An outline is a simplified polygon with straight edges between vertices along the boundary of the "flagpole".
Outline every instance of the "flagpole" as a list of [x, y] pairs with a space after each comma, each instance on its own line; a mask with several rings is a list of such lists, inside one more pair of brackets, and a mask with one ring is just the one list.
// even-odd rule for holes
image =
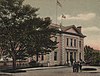
[[62, 19], [63, 13], [63, 6], [61, 9], [61, 21], [60, 24], [62, 28], [62, 23], [63, 23]]
[[57, 23], [57, 13], [58, 15], [57, 10], [57, 0], [56, 1], [56, 25]]
[[[63, 49], [63, 45], [62, 38], [63, 38], [62, 33], [62, 20], [66, 18], [66, 17], [63, 13], [62, 3], [61, 5], [60, 0], [56, 0], [56, 21], [57, 21], [57, 16], [58, 12], [57, 5], [61, 8], [61, 20], [59, 26], [60, 24], [59, 29], [59, 33], [60, 31], [59, 35], [60, 39], [59, 41], [60, 49], [60, 56], [59, 61], [60, 59], [60, 65], [64, 64], [63, 63], [62, 59], [63, 61], [62, 55], [64, 54], [62, 53]], [[56, 22], [56, 23], [57, 23], [57, 22]]]

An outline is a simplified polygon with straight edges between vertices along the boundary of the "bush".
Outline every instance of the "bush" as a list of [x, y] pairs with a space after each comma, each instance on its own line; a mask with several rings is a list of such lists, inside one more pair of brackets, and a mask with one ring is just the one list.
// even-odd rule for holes
[[33, 60], [30, 62], [29, 63], [29, 67], [43, 67], [43, 64], [37, 62]]

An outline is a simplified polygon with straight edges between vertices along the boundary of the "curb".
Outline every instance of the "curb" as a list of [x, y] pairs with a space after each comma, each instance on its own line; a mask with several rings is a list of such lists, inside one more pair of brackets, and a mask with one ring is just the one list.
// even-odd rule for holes
[[66, 68], [68, 67], [66, 66], [61, 66], [57, 67], [43, 67], [33, 68], [21, 69], [20, 70], [30, 71], [33, 70], [42, 70], [53, 69]]

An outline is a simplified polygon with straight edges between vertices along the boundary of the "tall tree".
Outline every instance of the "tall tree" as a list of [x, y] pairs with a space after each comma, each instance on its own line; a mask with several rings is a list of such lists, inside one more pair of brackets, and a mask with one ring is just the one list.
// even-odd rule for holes
[[47, 18], [45, 19], [38, 17], [37, 16], [36, 11], [38, 11], [38, 9], [36, 8], [34, 8], [29, 5], [23, 5], [23, 0], [1, 0], [0, 3], [0, 46], [2, 50], [3, 51], [4, 51], [8, 52], [8, 56], [9, 55], [12, 57], [13, 61], [13, 69], [16, 69], [16, 62], [17, 58], [21, 58], [26, 56], [31, 56], [35, 54], [37, 54], [37, 55], [45, 50], [45, 52], [51, 51], [51, 50], [55, 48], [55, 45], [58, 43], [56, 42], [51, 40], [50, 37], [51, 39], [51, 34], [54, 35], [55, 35], [55, 30], [51, 28], [49, 28], [49, 26], [51, 22], [51, 20]]
[[84, 47], [85, 57], [85, 61], [87, 61], [91, 60], [92, 56], [91, 58], [93, 52], [93, 48], [89, 47], [91, 46], [86, 46]]
[[85, 53], [84, 57], [86, 62], [87, 62], [91, 65], [100, 65], [100, 52], [94, 49], [89, 46], [85, 46], [84, 49], [84, 53]]

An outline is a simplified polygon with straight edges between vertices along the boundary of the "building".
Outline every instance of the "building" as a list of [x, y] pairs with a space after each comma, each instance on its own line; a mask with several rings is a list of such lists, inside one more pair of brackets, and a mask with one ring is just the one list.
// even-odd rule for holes
[[[59, 33], [53, 38], [51, 39], [53, 40], [57, 40], [55, 41], [59, 42], [57, 45], [58, 48], [53, 51], [49, 53], [44, 55], [40, 55], [39, 58], [39, 62], [44, 64], [48, 63], [49, 66], [58, 65], [62, 65], [70, 63], [72, 64], [74, 60], [75, 61], [79, 61], [80, 59], [84, 60], [84, 39], [86, 36], [82, 34], [81, 30], [81, 26], [77, 27], [74, 25], [70, 26], [68, 26], [66, 27], [62, 26]], [[52, 26], [50, 27], [54, 28], [59, 29], [60, 26], [58, 25], [52, 24]]]

